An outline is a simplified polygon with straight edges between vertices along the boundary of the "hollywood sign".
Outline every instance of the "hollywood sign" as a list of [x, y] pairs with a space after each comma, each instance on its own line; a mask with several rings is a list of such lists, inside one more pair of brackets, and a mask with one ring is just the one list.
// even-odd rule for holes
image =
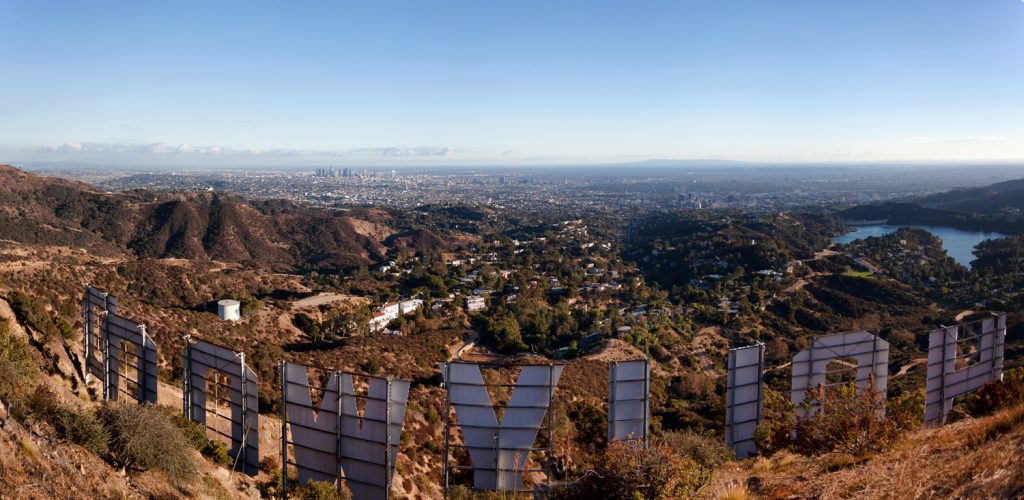
[[[933, 330], [929, 334], [924, 423], [931, 426], [943, 424], [952, 407], [954, 398], [979, 389], [986, 382], [1002, 380], [1006, 326], [1006, 314], [993, 314], [988, 318]], [[823, 409], [802, 404], [809, 390], [822, 391], [831, 386], [848, 382], [828, 383], [829, 364], [836, 361], [848, 364], [855, 363], [855, 383], [860, 391], [873, 390], [884, 396], [887, 389], [889, 345], [886, 341], [865, 331], [857, 331], [826, 335], [814, 340], [810, 346], [795, 355], [792, 360], [790, 400], [797, 409], [798, 417], [805, 418]], [[727, 361], [726, 425], [725, 430], [726, 440], [740, 458], [756, 452], [754, 433], [762, 415], [764, 358], [764, 347], [761, 343], [729, 350]]]
[[[356, 498], [389, 498], [411, 382], [395, 378], [367, 376], [282, 362], [279, 366], [281, 397], [281, 459], [285, 489], [289, 465], [297, 471], [300, 485], [315, 480], [346, 484]], [[453, 469], [471, 469], [475, 489], [521, 491], [528, 474], [543, 473], [550, 479], [553, 445], [550, 406], [564, 367], [560, 364], [509, 366], [520, 371], [514, 385], [486, 382], [480, 369], [488, 365], [450, 361], [439, 365], [445, 389], [445, 458], [443, 476], [446, 489]], [[256, 373], [246, 365], [244, 353], [185, 337], [182, 414], [229, 442], [236, 469], [251, 475], [258, 474], [259, 452]], [[84, 301], [84, 371], [88, 380], [101, 379], [103, 399], [156, 403], [157, 348], [142, 326], [118, 315], [116, 298], [87, 286]], [[1002, 376], [1006, 315], [994, 315], [983, 320], [935, 330], [930, 334], [925, 422], [931, 425], [943, 423], [954, 399]], [[808, 389], [828, 387], [829, 364], [834, 361], [854, 362], [858, 389], [886, 391], [889, 343], [863, 330], [822, 336], [792, 358], [791, 401], [799, 407]], [[764, 344], [755, 344], [728, 351], [725, 440], [740, 458], [755, 453], [754, 432], [761, 418], [763, 396]], [[634, 440], [647, 444], [650, 418], [649, 400], [650, 368], [647, 358], [609, 364], [608, 440]], [[512, 390], [500, 419], [487, 391], [499, 387]], [[465, 450], [471, 466], [448, 466], [455, 449]], [[544, 452], [545, 464], [529, 465], [532, 452]], [[547, 431], [546, 448], [534, 447], [540, 431]], [[211, 425], [207, 414], [218, 416], [224, 425]], [[802, 417], [827, 409], [805, 408]], [[462, 435], [462, 445], [451, 442], [454, 433]], [[99, 318], [104, 319], [99, 330], [94, 327]]]
[[[287, 469], [293, 467], [301, 485], [314, 480], [335, 483], [345, 482], [355, 498], [389, 498], [411, 381], [392, 378], [365, 376], [283, 362], [279, 366], [282, 407], [282, 475], [287, 489]], [[523, 479], [529, 472], [549, 472], [552, 448], [550, 404], [564, 366], [560, 364], [510, 366], [520, 371], [514, 385], [505, 385], [485, 382], [479, 364], [455, 362], [440, 365], [446, 391], [445, 432], [445, 457], [458, 447], [468, 452], [476, 488], [494, 490], [524, 490]], [[256, 373], [246, 365], [244, 353], [188, 336], [184, 337], [182, 413], [228, 443], [237, 469], [254, 476], [259, 470], [258, 382]], [[83, 332], [84, 372], [89, 383], [95, 378], [104, 381], [99, 392], [105, 400], [133, 400], [143, 403], [156, 403], [157, 348], [142, 325], [117, 315], [117, 298], [92, 287], [85, 288]], [[609, 439], [647, 441], [649, 424], [649, 362], [646, 358], [609, 364]], [[541, 429], [548, 431], [547, 469], [530, 469], [527, 462]], [[513, 391], [500, 419], [487, 391], [499, 385]], [[461, 432], [463, 444], [454, 444], [450, 438]], [[450, 467], [446, 458], [444, 475], [447, 488]], [[453, 410], [456, 420], [448, 418]]]

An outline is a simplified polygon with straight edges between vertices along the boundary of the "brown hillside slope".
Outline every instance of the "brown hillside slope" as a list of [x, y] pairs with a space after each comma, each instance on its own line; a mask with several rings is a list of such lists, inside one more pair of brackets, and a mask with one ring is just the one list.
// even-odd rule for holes
[[852, 498], [1022, 498], [1024, 492], [1024, 405], [983, 418], [965, 420], [938, 428], [921, 430], [913, 433], [891, 450], [860, 461], [848, 455], [830, 454], [817, 457], [807, 457], [781, 452], [769, 458], [756, 458], [728, 464], [716, 472], [715, 480], [700, 491], [703, 498], [718, 498], [731, 489], [745, 485], [750, 493], [763, 498], [812, 498], [829, 499]]
[[411, 237], [390, 239], [396, 231], [379, 222], [359, 219], [346, 212], [305, 208], [286, 202], [253, 203], [234, 197], [214, 193], [168, 194], [139, 191], [128, 193], [104, 193], [86, 184], [31, 174], [8, 165], [0, 165], [0, 239], [29, 244], [56, 245], [86, 249], [95, 254], [108, 256], [126, 253], [136, 257], [211, 260], [284, 270], [312, 267], [335, 269], [371, 264], [383, 260], [391, 247], [413, 248], [418, 251], [448, 249], [452, 246], [432, 233], [412, 233]]

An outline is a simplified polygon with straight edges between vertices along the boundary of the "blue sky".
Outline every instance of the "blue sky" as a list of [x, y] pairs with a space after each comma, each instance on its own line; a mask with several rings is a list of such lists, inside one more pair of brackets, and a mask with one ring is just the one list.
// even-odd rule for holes
[[1024, 0], [674, 1], [518, 1], [236, 2], [53, 2], [0, 0], [0, 162], [67, 161], [118, 164], [431, 164], [627, 161], [654, 158], [722, 158], [761, 161], [975, 160], [1024, 159]]

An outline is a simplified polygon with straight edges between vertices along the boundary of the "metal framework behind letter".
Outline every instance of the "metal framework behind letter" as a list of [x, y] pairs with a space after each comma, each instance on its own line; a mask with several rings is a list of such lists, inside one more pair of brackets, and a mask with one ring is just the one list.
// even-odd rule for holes
[[[340, 436], [339, 455], [343, 474], [354, 499], [373, 498], [388, 498], [401, 436], [410, 381], [369, 377], [366, 397], [356, 395], [353, 374], [339, 372], [341, 397], [339, 426]], [[358, 398], [366, 398], [363, 416], [358, 415]]]
[[[246, 365], [244, 354], [206, 341], [194, 341], [189, 337], [185, 337], [183, 403], [183, 413], [187, 418], [204, 426], [208, 432], [213, 432], [229, 440], [231, 444], [229, 454], [247, 475], [255, 476], [259, 473], [258, 404], [258, 384], [256, 373]], [[228, 386], [221, 386], [229, 392], [227, 400], [230, 410], [230, 415], [219, 415], [230, 422], [230, 434], [207, 425], [207, 384], [222, 384], [215, 378], [209, 379], [210, 371], [222, 373], [228, 380]]]
[[792, 361], [791, 401], [797, 408], [798, 417], [805, 418], [817, 411], [816, 407], [805, 410], [799, 404], [804, 401], [807, 389], [827, 386], [828, 364], [835, 359], [852, 358], [857, 361], [856, 382], [858, 389], [862, 391], [870, 389], [874, 384], [874, 390], [885, 396], [887, 386], [889, 343], [865, 331], [857, 331], [825, 335], [815, 340], [810, 347], [796, 354]]
[[84, 292], [82, 305], [83, 315], [83, 368], [86, 384], [90, 383], [93, 377], [100, 381], [104, 380], [104, 360], [102, 326], [97, 332], [97, 309], [100, 313], [100, 317], [107, 313], [117, 313], [117, 299], [113, 296], [87, 284]]
[[[982, 320], [934, 330], [930, 332], [926, 386], [926, 401], [924, 422], [928, 425], [941, 425], [952, 408], [954, 398], [978, 389], [985, 383], [1002, 379], [1006, 330], [1006, 314], [999, 314]], [[957, 352], [958, 342], [971, 342], [971, 352]], [[966, 360], [974, 356], [978, 358], [974, 364], [958, 367], [959, 360]]]
[[[367, 396], [356, 395], [353, 375], [336, 371], [328, 372], [328, 384], [323, 388], [309, 383], [306, 366], [283, 362], [282, 366], [283, 374], [284, 421], [291, 434], [290, 441], [286, 432], [283, 439], [284, 451], [290, 443], [295, 451], [295, 462], [284, 460], [284, 473], [289, 464], [296, 467], [300, 484], [313, 480], [333, 483], [343, 477], [355, 499], [374, 498], [388, 498], [400, 441], [410, 381], [369, 377]], [[310, 388], [322, 393], [319, 408], [313, 408]], [[365, 399], [363, 416], [358, 415], [358, 399]]]
[[648, 441], [649, 417], [649, 390], [650, 378], [649, 361], [646, 356], [642, 359], [629, 361], [613, 362], [609, 365], [608, 435], [608, 440], [641, 440], [645, 445]]
[[[449, 448], [456, 447], [447, 442], [451, 428], [459, 427], [465, 439], [465, 446], [471, 459], [474, 472], [474, 488], [488, 490], [523, 490], [523, 477], [530, 472], [546, 472], [549, 482], [552, 444], [549, 408], [554, 390], [563, 371], [563, 365], [520, 365], [520, 373], [500, 423], [497, 420], [494, 408], [486, 388], [504, 386], [500, 384], [485, 384], [480, 370], [481, 365], [469, 363], [441, 363], [441, 369], [447, 391], [447, 402], [454, 407], [458, 424], [446, 419], [445, 488], [447, 493]], [[527, 469], [526, 465], [531, 451], [547, 451], [548, 465], [542, 469]], [[544, 420], [547, 413], [548, 447], [538, 449], [533, 446]], [[445, 415], [449, 416], [450, 408], [445, 407]]]
[[725, 435], [727, 445], [731, 447], [739, 458], [747, 457], [756, 451], [754, 436], [758, 424], [762, 416], [764, 343], [758, 343], [753, 345], [730, 349], [727, 358], [726, 428]]
[[[144, 326], [112, 313], [108, 313], [103, 324], [104, 358], [104, 397], [108, 400], [120, 400], [119, 392], [139, 402], [157, 403], [157, 347], [145, 330]], [[122, 355], [127, 366], [126, 375], [135, 372], [134, 381], [130, 377], [126, 382], [126, 388], [123, 392], [120, 387], [120, 366], [122, 362], [118, 354]], [[124, 347], [131, 346], [131, 352]]]

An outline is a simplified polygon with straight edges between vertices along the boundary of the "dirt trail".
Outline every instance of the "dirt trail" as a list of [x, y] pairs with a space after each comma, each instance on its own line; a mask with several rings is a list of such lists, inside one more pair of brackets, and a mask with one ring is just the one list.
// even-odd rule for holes
[[292, 304], [293, 309], [301, 309], [310, 308], [342, 301], [368, 301], [369, 299], [352, 295], [329, 293], [321, 293], [316, 295], [296, 301]]
[[918, 365], [927, 363], [927, 358], [916, 358], [909, 363], [902, 366], [898, 372], [893, 377], [899, 377], [904, 376], [913, 368]]

